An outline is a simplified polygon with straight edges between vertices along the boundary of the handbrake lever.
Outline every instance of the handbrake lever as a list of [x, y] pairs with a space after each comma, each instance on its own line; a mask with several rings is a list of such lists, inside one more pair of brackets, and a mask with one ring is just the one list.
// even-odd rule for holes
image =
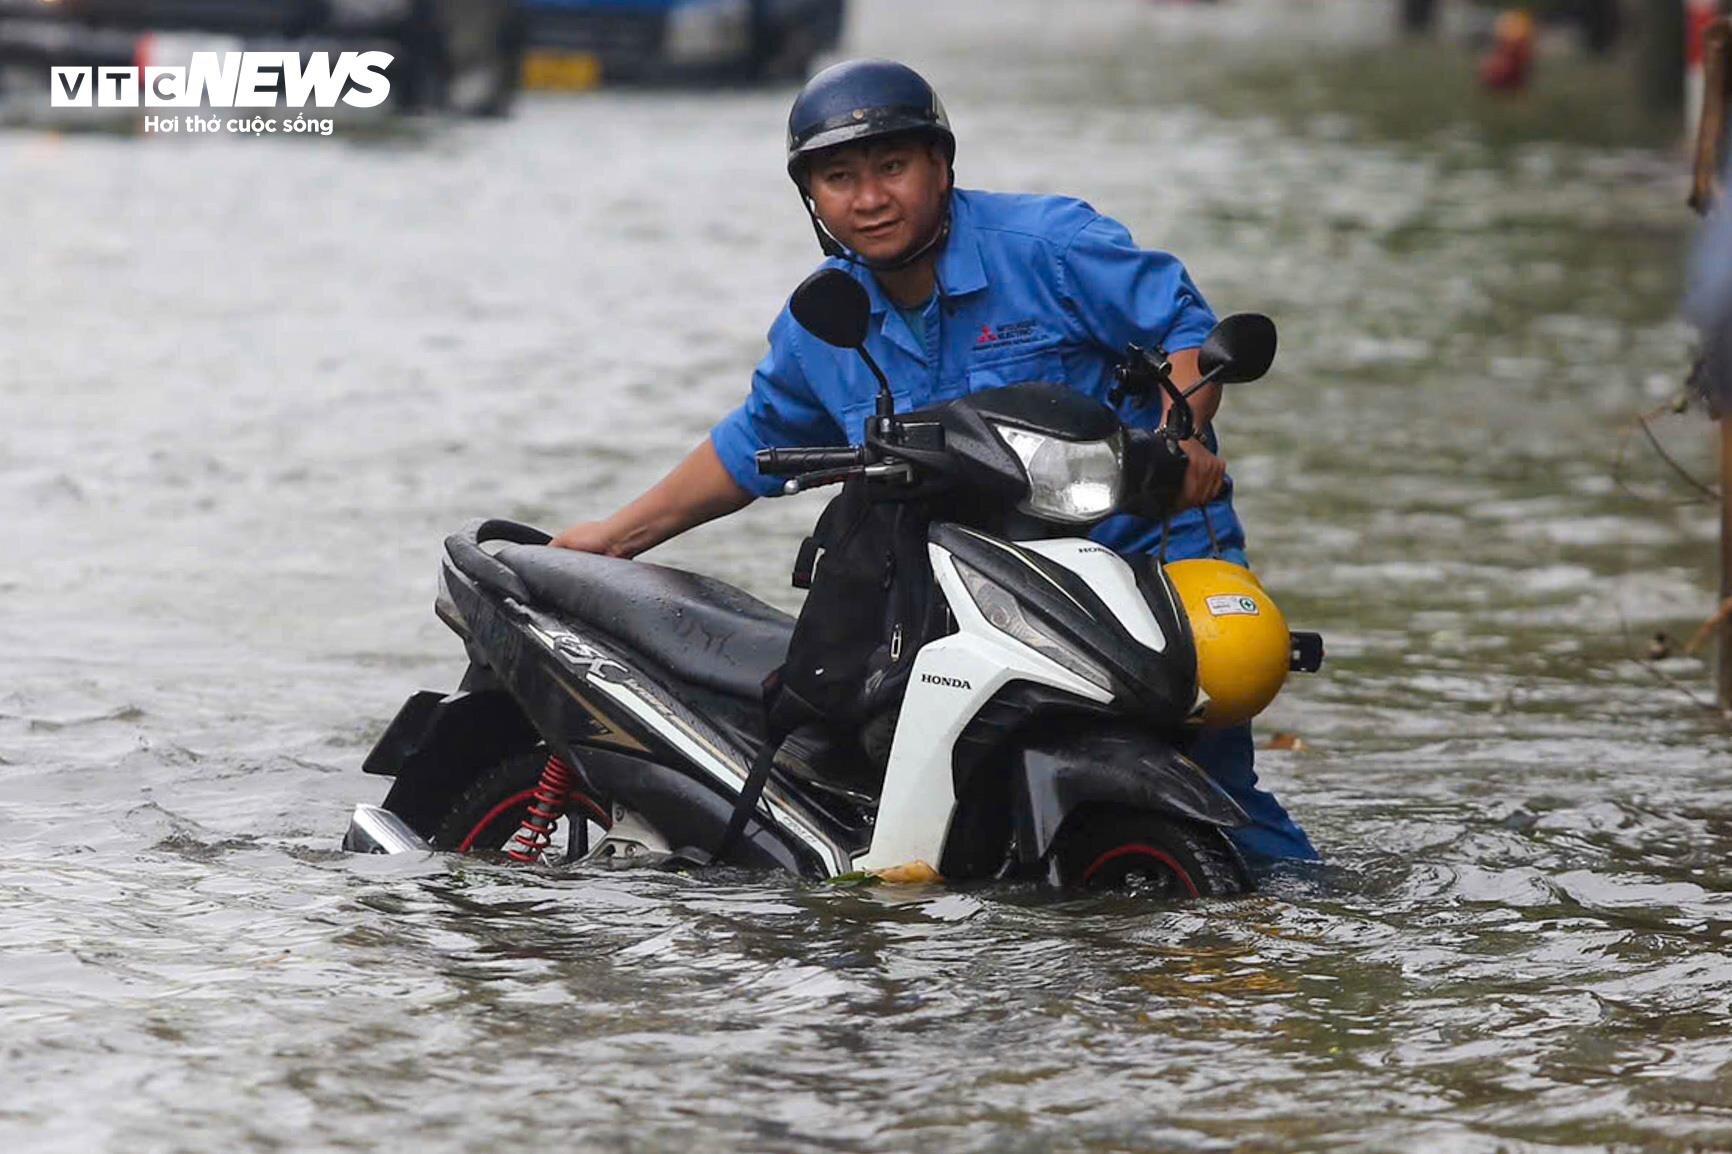
[[791, 478], [783, 484], [783, 495], [794, 495], [805, 490], [845, 481], [854, 476], [860, 476], [870, 480], [883, 480], [904, 483], [913, 481], [913, 470], [909, 465], [901, 463], [888, 464], [877, 464], [814, 472]]
[[1115, 367], [1113, 373], [1114, 384], [1109, 390], [1108, 401], [1116, 406], [1128, 397], [1135, 407], [1146, 404], [1150, 394], [1158, 388], [1168, 396], [1170, 402], [1162, 428], [1162, 433], [1176, 443], [1196, 435], [1195, 420], [1187, 398], [1203, 381], [1182, 393], [1171, 381], [1172, 364], [1166, 350], [1158, 346], [1148, 350], [1133, 343], [1126, 346], [1126, 360]]

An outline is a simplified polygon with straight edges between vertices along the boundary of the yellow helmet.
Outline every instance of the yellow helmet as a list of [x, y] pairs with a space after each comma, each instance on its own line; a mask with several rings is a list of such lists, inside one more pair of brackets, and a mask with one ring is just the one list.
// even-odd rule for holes
[[1201, 722], [1207, 727], [1218, 728], [1240, 724], [1259, 714], [1275, 697], [1285, 682], [1291, 663], [1291, 640], [1283, 614], [1249, 569], [1213, 558], [1171, 562], [1163, 567], [1184, 608], [1195, 644], [1199, 688], [1206, 699]]

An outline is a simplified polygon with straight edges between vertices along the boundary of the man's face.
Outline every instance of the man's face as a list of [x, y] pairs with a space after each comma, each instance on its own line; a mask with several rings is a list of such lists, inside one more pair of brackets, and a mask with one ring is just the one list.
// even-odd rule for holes
[[839, 242], [868, 260], [891, 261], [930, 238], [938, 226], [948, 185], [948, 165], [940, 147], [924, 140], [890, 140], [831, 150], [812, 160], [807, 171], [807, 189], [821, 222]]

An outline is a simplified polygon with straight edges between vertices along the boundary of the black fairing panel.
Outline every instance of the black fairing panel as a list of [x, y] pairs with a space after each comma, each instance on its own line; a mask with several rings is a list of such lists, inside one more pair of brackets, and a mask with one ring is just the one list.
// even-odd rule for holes
[[1020, 764], [1009, 749], [1038, 727], [1048, 728], [1085, 719], [1092, 724], [1111, 724], [1111, 707], [1033, 682], [1015, 681], [1004, 687], [968, 722], [953, 748], [952, 771], [956, 804], [939, 871], [946, 877], [990, 877], [1004, 864], [1006, 847], [1013, 842], [1011, 765]]
[[1187, 616], [1180, 599], [1157, 559], [1149, 554], [1123, 555], [1132, 571], [1145, 602], [1167, 642], [1166, 657], [1171, 667], [1188, 671], [1188, 676], [1182, 680], [1178, 690], [1194, 703], [1198, 687], [1195, 673], [1197, 666], [1195, 642]]
[[1146, 732], [1124, 728], [1101, 731], [1081, 730], [1056, 739], [1027, 745], [1019, 751], [1020, 763], [1012, 771], [1012, 803], [1016, 814], [1018, 854], [1025, 865], [1043, 861], [1065, 819], [1082, 806], [1101, 804], [1165, 814], [1220, 828], [1237, 828], [1249, 823], [1243, 811], [1203, 770], [1164, 741]]
[[[639, 660], [613, 638], [597, 635], [592, 644], [619, 651], [618, 658], [595, 651], [586, 672], [566, 667], [529, 636], [526, 623], [539, 619], [557, 625], [557, 620], [529, 608], [501, 603], [497, 589], [481, 588], [453, 565], [444, 571], [445, 585], [468, 630], [466, 641], [472, 660], [486, 668], [521, 710], [528, 724], [576, 768], [584, 780], [601, 795], [641, 812], [678, 846], [706, 847], [715, 843], [731, 816], [735, 795], [697, 769], [683, 768], [689, 761], [628, 711], [614, 708], [593, 686], [596, 678], [628, 686], [645, 699], [663, 691], [639, 680]], [[778, 867], [809, 876], [824, 876], [824, 868], [808, 847], [753, 824], [748, 831], [752, 864]], [[735, 752], [748, 757], [756, 752], [754, 744]], [[716, 733], [717, 740], [727, 744], [730, 735]]]
[[[610, 750], [583, 748], [576, 752], [586, 778], [608, 796], [624, 798], [676, 847], [710, 847], [717, 844], [733, 813], [733, 802], [688, 775], [649, 760]], [[777, 868], [800, 875], [822, 877], [825, 873], [808, 855], [795, 852], [782, 838], [753, 821], [737, 841], [728, 862], [753, 868]]]
[[1134, 638], [1080, 576], [1034, 552], [952, 524], [934, 524], [930, 540], [1016, 596], [1024, 611], [1034, 616], [1048, 629], [1106, 668], [1112, 677], [1117, 709], [1150, 726], [1178, 734], [1195, 703], [1197, 691], [1195, 653], [1181, 615], [1156, 613], [1169, 644], [1159, 653]]
[[1048, 435], [1076, 441], [1103, 440], [1122, 428], [1118, 417], [1099, 401], [1059, 383], [1030, 383], [1008, 388], [995, 389], [971, 396], [965, 403], [981, 416]]

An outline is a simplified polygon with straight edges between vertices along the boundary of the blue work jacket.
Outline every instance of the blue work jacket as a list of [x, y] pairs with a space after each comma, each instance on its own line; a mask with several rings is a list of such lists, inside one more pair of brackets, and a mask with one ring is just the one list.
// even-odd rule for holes
[[[1106, 403], [1114, 369], [1129, 342], [1176, 351], [1200, 346], [1217, 319], [1179, 260], [1167, 253], [1137, 248], [1125, 227], [1077, 199], [958, 190], [952, 194], [952, 228], [936, 263], [937, 290], [923, 313], [919, 334], [867, 270], [835, 259], [825, 263], [854, 275], [866, 288], [873, 310], [866, 345], [888, 378], [900, 413], [991, 388], [1032, 381], [1060, 382]], [[711, 441], [732, 478], [747, 491], [767, 496], [780, 492], [781, 480], [758, 475], [753, 454], [762, 448], [858, 444], [875, 403], [877, 384], [856, 352], [826, 345], [800, 327], [785, 306], [769, 331], [769, 351], [757, 367], [747, 400], [714, 427]], [[1166, 552], [1171, 559], [1211, 555], [1210, 530], [1219, 549], [1237, 554], [1245, 547], [1242, 527], [1232, 507], [1230, 479], [1215, 502], [1173, 517]], [[1159, 551], [1162, 526], [1146, 519], [1118, 514], [1094, 528], [1091, 538], [1121, 553]], [[1129, 425], [1154, 426], [1161, 420], [1158, 398], [1141, 407], [1121, 403], [1117, 413]]]

